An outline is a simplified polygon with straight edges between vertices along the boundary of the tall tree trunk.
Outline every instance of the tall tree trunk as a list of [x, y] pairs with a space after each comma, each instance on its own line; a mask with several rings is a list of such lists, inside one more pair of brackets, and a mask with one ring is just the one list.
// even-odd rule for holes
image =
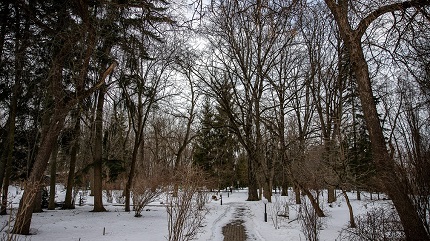
[[301, 195], [300, 188], [296, 185], [294, 185], [295, 200], [296, 204], [301, 204]]
[[2, 192], [2, 201], [1, 205], [0, 216], [6, 214], [6, 210], [8, 205], [8, 193], [9, 179], [11, 174], [12, 166], [12, 162], [14, 146], [15, 136], [15, 122], [17, 109], [18, 93], [20, 86], [17, 82], [14, 87], [11, 103], [8, 121], [8, 128], [7, 139], [5, 145], [4, 151], [1, 159], [2, 164], [0, 170], [0, 187], [3, 187]]
[[336, 202], [336, 192], [334, 187], [330, 186], [330, 188], [329, 186], [327, 190], [328, 192], [328, 203], [331, 203]]
[[287, 176], [285, 171], [283, 171], [282, 174], [282, 181], [281, 188], [282, 188], [281, 192], [281, 196], [288, 196], [288, 181]]
[[50, 180], [49, 199], [48, 210], [55, 210], [56, 205], [55, 205], [56, 185], [56, 176], [57, 164], [58, 148], [58, 144], [57, 141], [54, 145], [51, 155], [50, 160]]
[[39, 187], [39, 188], [36, 193], [36, 196], [33, 208], [33, 213], [39, 213], [43, 212], [42, 207], [42, 193], [43, 193], [42, 189], [44, 185], [44, 181], [43, 179]]
[[106, 85], [103, 85], [100, 89], [98, 94], [96, 114], [95, 122], [95, 126], [94, 155], [94, 163], [93, 167], [94, 173], [94, 180], [93, 187], [92, 191], [94, 195], [94, 207], [92, 211], [97, 212], [103, 212], [107, 210], [103, 207], [102, 193], [103, 189], [102, 184], [102, 169], [103, 159], [102, 161], [103, 153], [103, 114], [104, 98], [106, 90]]
[[125, 211], [128, 212], [130, 211], [131, 187], [132, 189], [134, 174], [135, 176], [135, 171], [137, 159], [137, 156], [139, 148], [138, 137], [135, 137], [135, 141], [133, 149], [132, 158], [130, 166], [130, 170], [125, 188], [124, 193], [125, 191]]
[[73, 191], [75, 175], [75, 169], [77, 157], [77, 153], [79, 148], [80, 124], [80, 112], [78, 108], [75, 118], [75, 124], [72, 136], [73, 136], [72, 145], [70, 152], [70, 163], [68, 176], [67, 183], [66, 194], [63, 209], [73, 209], [75, 208], [75, 204], [73, 196]]
[[[350, 60], [357, 82], [359, 94], [363, 109], [364, 115], [369, 132], [373, 153], [374, 161], [378, 175], [385, 190], [391, 199], [398, 213], [404, 229], [407, 240], [430, 240], [429, 234], [426, 231], [424, 225], [417, 212], [416, 209], [408, 195], [408, 190], [396, 173], [395, 162], [391, 157], [388, 152], [381, 124], [379, 118], [371, 84], [368, 64], [365, 58], [361, 44], [361, 39], [367, 28], [371, 24], [373, 20], [385, 13], [400, 10], [405, 11], [408, 7], [424, 5], [426, 1], [413, 1], [402, 3], [383, 6], [371, 13], [359, 23], [356, 30], [353, 30], [348, 20], [348, 9], [347, 2], [338, 4], [333, 0], [324, 0], [333, 14], [336, 21], [342, 38], [350, 54]], [[427, 0], [427, 5], [430, 5]]]
[[253, 157], [249, 155], [248, 158], [248, 197], [247, 201], [258, 201], [259, 199], [258, 190], [258, 186], [256, 172], [256, 167], [255, 169], [256, 162]]
[[38, 151], [36, 155], [34, 165], [24, 186], [25, 191], [21, 199], [19, 208], [17, 213], [14, 227], [11, 233], [27, 235], [30, 233], [30, 227], [32, 216], [32, 212], [35, 204], [36, 196], [42, 184], [45, 170], [47, 166], [52, 149], [57, 141], [59, 134], [64, 126], [65, 118], [72, 107], [76, 105], [81, 100], [104, 86], [106, 77], [115, 69], [117, 63], [113, 62], [102, 74], [98, 82], [88, 90], [65, 103], [64, 100], [63, 91], [61, 82], [62, 78], [62, 67], [58, 64], [64, 62], [64, 58], [68, 50], [68, 46], [63, 46], [64, 48], [55, 55], [50, 72], [49, 89], [49, 93], [48, 102], [53, 102], [53, 107], [46, 110], [43, 118], [42, 135]]

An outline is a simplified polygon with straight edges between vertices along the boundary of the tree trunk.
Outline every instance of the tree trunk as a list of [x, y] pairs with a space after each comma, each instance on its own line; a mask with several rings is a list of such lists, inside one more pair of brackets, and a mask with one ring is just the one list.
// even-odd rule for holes
[[75, 175], [75, 170], [78, 148], [79, 150], [80, 122], [80, 112], [78, 109], [75, 118], [75, 124], [73, 132], [73, 142], [70, 152], [70, 163], [67, 183], [66, 194], [63, 209], [74, 209], [75, 205], [73, 195], [73, 191]]
[[294, 185], [294, 189], [295, 197], [296, 204], [301, 204], [301, 195], [300, 188], [296, 185]]
[[[316, 213], [318, 217], [325, 217], [325, 215], [323, 211], [319, 206], [319, 203], [317, 199], [313, 197], [312, 193], [307, 189], [302, 186], [297, 182], [295, 182], [295, 184], [299, 189], [305, 193], [305, 194], [309, 199], [313, 208], [314, 208]], [[297, 195], [297, 193], [295, 194]], [[297, 198], [297, 196], [295, 197]]]
[[336, 202], [336, 193], [335, 188], [331, 187], [330, 187], [327, 189], [328, 193], [328, 203], [331, 203]]
[[136, 138], [135, 140], [130, 167], [130, 171], [128, 177], [124, 192], [125, 192], [125, 211], [128, 212], [130, 211], [131, 187], [132, 189], [134, 174], [135, 176], [135, 169], [137, 160], [137, 156], [139, 147], [139, 143], [138, 142], [137, 137], [135, 137]]
[[5, 150], [2, 155], [1, 161], [0, 174], [0, 187], [3, 187], [2, 196], [2, 201], [1, 205], [0, 216], [6, 214], [6, 210], [8, 205], [8, 193], [9, 179], [11, 174], [12, 166], [12, 160], [14, 147], [15, 135], [15, 123], [17, 108], [18, 96], [18, 92], [20, 88], [19, 83], [15, 83], [13, 94], [10, 106], [10, 109], [8, 121], [8, 129], [7, 138], [3, 150]]
[[358, 85], [359, 93], [363, 109], [364, 115], [367, 125], [372, 146], [376, 168], [386, 192], [392, 199], [395, 206], [398, 212], [408, 240], [430, 240], [412, 202], [408, 196], [408, 191], [406, 187], [400, 179], [395, 170], [394, 160], [391, 159], [387, 149], [382, 129], [378, 115], [371, 86], [367, 63], [365, 60], [361, 46], [358, 40], [346, 45], [350, 48], [351, 58]]
[[44, 185], [44, 184], [43, 180], [41, 184], [39, 187], [38, 191], [36, 192], [35, 205], [34, 203], [33, 213], [39, 213], [43, 212], [42, 207], [42, 193], [43, 193], [42, 189]]
[[356, 228], [356, 225], [354, 217], [353, 209], [348, 196], [345, 190], [343, 189], [342, 188], [342, 193], [346, 201], [348, 207], [349, 213], [349, 219], [350, 219], [349, 223], [350, 223], [349, 227], [352, 228]]
[[248, 157], [248, 197], [247, 201], [257, 201], [259, 200], [258, 189], [258, 185], [257, 181], [256, 172], [254, 165], [255, 165], [255, 161], [252, 157]]
[[50, 185], [48, 210], [55, 210], [56, 205], [55, 205], [56, 185], [56, 169], [57, 165], [58, 147], [58, 143], [54, 143], [54, 146], [51, 154], [50, 163], [51, 166], [50, 171]]
[[263, 192], [264, 190], [264, 197], [269, 201], [267, 202], [271, 202], [272, 192], [272, 187], [270, 181], [271, 180], [265, 179], [264, 187]]
[[[281, 188], [282, 188], [281, 192], [281, 196], [288, 196], [288, 183], [289, 185], [288, 180], [286, 172], [287, 173], [286, 171], [282, 171], [282, 181]], [[286, 162], [284, 161], [283, 161], [284, 163]]]
[[95, 124], [94, 156], [94, 163], [93, 167], [94, 175], [94, 181], [92, 191], [94, 195], [94, 205], [93, 212], [103, 212], [107, 210], [103, 207], [102, 193], [103, 189], [102, 184], [102, 169], [103, 159], [102, 161], [103, 153], [103, 114], [104, 98], [106, 90], [106, 85], [103, 85], [100, 89], [98, 94]]

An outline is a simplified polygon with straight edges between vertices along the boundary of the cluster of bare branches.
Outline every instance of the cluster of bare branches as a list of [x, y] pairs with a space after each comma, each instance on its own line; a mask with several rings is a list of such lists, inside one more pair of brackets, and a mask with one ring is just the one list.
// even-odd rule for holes
[[365, 213], [356, 217], [357, 228], [346, 228], [342, 230], [339, 236], [340, 240], [349, 240], [353, 241], [366, 240], [405, 240], [405, 235], [400, 221], [398, 215], [396, 211], [390, 207], [379, 207], [371, 209]]
[[204, 206], [209, 199], [209, 195], [203, 186], [205, 181], [204, 175], [198, 169], [191, 167], [182, 167], [177, 170], [176, 174], [178, 178], [175, 184], [179, 186], [179, 191], [171, 190], [172, 194], [169, 199], [166, 207], [168, 216], [168, 241], [177, 241], [192, 240], [198, 233], [203, 223], [205, 216], [208, 212], [208, 208]]
[[135, 179], [136, 179], [132, 189], [133, 196], [133, 200], [134, 216], [137, 217], [141, 217], [143, 209], [150, 203], [154, 201], [164, 193], [166, 189], [164, 187], [166, 183], [166, 179], [161, 174], [161, 170], [156, 172], [149, 175], [137, 175]]
[[298, 216], [301, 227], [301, 230], [305, 236], [306, 240], [311, 241], [315, 241], [319, 240], [319, 238], [320, 232], [323, 226], [323, 219], [317, 215], [316, 211], [315, 210], [306, 198], [303, 198], [302, 203], [299, 208]]
[[135, 213], [135, 217], [142, 217], [141, 213], [147, 205], [155, 200], [163, 194], [165, 190], [163, 186], [164, 181], [162, 175], [153, 175], [148, 177], [140, 176], [136, 176], [136, 181], [132, 189], [133, 204]]
[[269, 205], [269, 209], [270, 217], [272, 221], [275, 228], [275, 229], [279, 229], [282, 221], [286, 219], [289, 219], [289, 206], [287, 198], [279, 195], [280, 194], [275, 194], [274, 199], [273, 197], [271, 205]]

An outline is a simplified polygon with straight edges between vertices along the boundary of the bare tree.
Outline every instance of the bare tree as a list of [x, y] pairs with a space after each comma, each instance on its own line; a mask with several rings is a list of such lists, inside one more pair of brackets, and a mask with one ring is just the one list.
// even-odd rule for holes
[[341, 36], [350, 55], [351, 64], [358, 86], [358, 90], [370, 136], [374, 155], [374, 159], [379, 176], [386, 192], [391, 197], [398, 212], [408, 240], [429, 240], [430, 238], [411, 201], [407, 194], [408, 192], [401, 180], [395, 173], [395, 164], [387, 149], [374, 98], [370, 76], [369, 68], [364, 53], [362, 43], [362, 38], [368, 28], [376, 19], [384, 14], [398, 11], [403, 12], [410, 8], [414, 8], [418, 11], [426, 6], [430, 5], [429, 1], [409, 1], [401, 3], [389, 3], [379, 5], [372, 9], [367, 13], [355, 24], [350, 19], [350, 10], [354, 9], [354, 5], [349, 6], [350, 1], [344, 1], [324, 0], [334, 16], [337, 25]]
[[[268, 76], [276, 64], [283, 45], [281, 39], [287, 35], [288, 30], [284, 29], [285, 20], [281, 13], [290, 11], [295, 2], [244, 1], [240, 2], [234, 1], [222, 1], [211, 4], [211, 23], [207, 29], [208, 39], [213, 47], [214, 59], [210, 64], [215, 71], [209, 71], [210, 79], [206, 80], [223, 109], [229, 115], [230, 127], [235, 133], [248, 155], [248, 201], [254, 201], [259, 199], [257, 191], [257, 167], [262, 165], [264, 161], [263, 148], [263, 129], [262, 115], [265, 110], [262, 104]], [[271, 188], [268, 182], [265, 195], [270, 199]], [[270, 180], [270, 172], [265, 172], [265, 181]]]
[[[126, 63], [121, 74], [120, 81], [120, 88], [126, 104], [129, 118], [134, 135], [134, 139], [133, 148], [129, 172], [124, 192], [125, 200], [125, 211], [130, 211], [130, 192], [133, 185], [133, 181], [136, 171], [136, 167], [139, 157], [138, 155], [143, 143], [144, 137], [144, 131], [154, 105], [164, 98], [162, 89], [167, 87], [173, 61], [173, 57], [176, 52], [174, 47], [163, 44], [159, 44], [150, 49], [145, 49], [149, 54], [154, 55], [154, 59], [140, 59], [143, 53], [136, 52], [126, 58]], [[166, 51], [169, 47], [171, 51]]]

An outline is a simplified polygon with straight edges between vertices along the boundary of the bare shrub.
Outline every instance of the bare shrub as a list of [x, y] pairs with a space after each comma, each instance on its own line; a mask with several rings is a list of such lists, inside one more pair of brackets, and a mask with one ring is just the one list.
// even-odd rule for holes
[[282, 221], [289, 218], [289, 207], [288, 202], [286, 197], [283, 197], [279, 194], [275, 194], [274, 198], [269, 206], [269, 211], [271, 215], [270, 216], [275, 229], [279, 229]]
[[310, 202], [307, 198], [303, 198], [299, 209], [298, 216], [299, 222], [301, 226], [301, 230], [305, 236], [306, 240], [311, 241], [315, 241], [319, 240], [320, 229], [321, 230], [323, 226], [323, 222], [322, 218], [318, 216], [315, 210], [312, 206]]
[[[205, 216], [209, 212], [205, 205], [209, 198], [209, 194], [203, 188], [205, 179], [201, 171], [192, 167], [185, 167], [177, 170], [174, 180], [176, 185], [180, 188], [176, 195], [171, 195], [168, 201], [167, 209], [168, 219], [168, 241], [180, 241], [191, 240], [198, 234], [199, 230], [202, 226]], [[171, 193], [175, 192], [172, 187]]]
[[152, 202], [156, 199], [164, 192], [162, 175], [153, 175], [149, 176], [140, 175], [136, 176], [134, 185], [132, 189], [133, 199], [133, 204], [135, 213], [134, 217], [142, 217], [141, 212], [148, 204]]
[[397, 212], [393, 209], [385, 207], [380, 207], [376, 208], [373, 208], [364, 214], [356, 216], [356, 220], [357, 228], [345, 228], [340, 232], [339, 239], [342, 240], [360, 241], [364, 240], [375, 241], [398, 241], [405, 240], [404, 232], [399, 218]]

